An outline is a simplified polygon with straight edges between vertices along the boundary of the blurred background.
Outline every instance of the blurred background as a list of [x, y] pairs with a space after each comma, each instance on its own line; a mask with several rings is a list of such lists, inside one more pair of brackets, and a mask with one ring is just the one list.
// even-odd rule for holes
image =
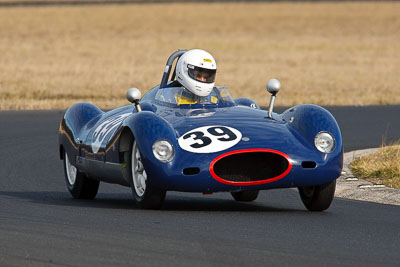
[[106, 109], [128, 104], [125, 95], [128, 88], [137, 87], [144, 93], [160, 83], [163, 70], [168, 56], [177, 49], [203, 48], [215, 57], [218, 67], [216, 85], [227, 85], [233, 97], [250, 97], [260, 105], [268, 106], [269, 96], [264, 87], [269, 78], [278, 78], [283, 86], [276, 104], [282, 106], [306, 103], [322, 105], [367, 105], [400, 104], [400, 2], [370, 1], [362, 2], [332, 1], [328, 2], [232, 1], [184, 1], [180, 2], [160, 1], [108, 1], [39, 1], [0, 0], [0, 109], [64, 109], [76, 102], [87, 101]]

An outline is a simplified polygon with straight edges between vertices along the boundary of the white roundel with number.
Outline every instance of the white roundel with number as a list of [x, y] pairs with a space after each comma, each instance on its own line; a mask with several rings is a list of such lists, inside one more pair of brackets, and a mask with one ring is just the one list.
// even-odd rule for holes
[[237, 144], [241, 140], [242, 136], [241, 132], [231, 127], [225, 126], [213, 125], [215, 126], [206, 126], [193, 129], [187, 132], [181, 136], [178, 140], [178, 142], [181, 148], [187, 151], [197, 153], [211, 153], [225, 150]]

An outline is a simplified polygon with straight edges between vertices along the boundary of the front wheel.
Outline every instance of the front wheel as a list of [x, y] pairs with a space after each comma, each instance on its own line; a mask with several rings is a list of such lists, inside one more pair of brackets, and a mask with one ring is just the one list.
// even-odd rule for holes
[[159, 209], [163, 204], [166, 195], [166, 191], [158, 189], [150, 185], [146, 171], [144, 167], [139, 149], [136, 142], [134, 140], [131, 152], [131, 185], [132, 191], [136, 204], [139, 208], [146, 209]]
[[86, 177], [85, 173], [79, 172], [77, 168], [71, 164], [71, 163], [66, 152], [64, 154], [64, 171], [67, 187], [70, 193], [74, 198], [79, 199], [94, 199], [97, 194], [99, 186], [99, 181]]
[[259, 190], [253, 190], [251, 191], [245, 191], [235, 192], [231, 192], [232, 197], [237, 201], [246, 202], [250, 202], [256, 200], [257, 196], [258, 198]]
[[335, 191], [336, 184], [336, 180], [317, 186], [312, 186], [300, 187], [298, 188], [302, 201], [307, 209], [311, 211], [322, 211], [328, 209], [331, 204], [333, 200]]

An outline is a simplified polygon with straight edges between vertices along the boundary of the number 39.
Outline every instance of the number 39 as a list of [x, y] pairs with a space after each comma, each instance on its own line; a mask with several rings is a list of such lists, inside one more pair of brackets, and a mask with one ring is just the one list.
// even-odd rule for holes
[[206, 127], [201, 127], [188, 132], [179, 138], [179, 143], [182, 148], [188, 151], [199, 153], [208, 153], [220, 151], [231, 147], [239, 142], [241, 137], [241, 133], [237, 130], [233, 128], [225, 126], [204, 126]]

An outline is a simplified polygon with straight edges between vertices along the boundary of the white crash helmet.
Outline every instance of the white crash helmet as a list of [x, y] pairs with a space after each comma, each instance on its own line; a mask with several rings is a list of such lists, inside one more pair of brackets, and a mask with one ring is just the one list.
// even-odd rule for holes
[[177, 63], [176, 70], [177, 81], [183, 86], [190, 91], [196, 95], [203, 97], [209, 95], [213, 88], [215, 83], [215, 79], [216, 73], [217, 68], [215, 60], [212, 55], [205, 51], [200, 49], [194, 49], [186, 52], [181, 56]]

